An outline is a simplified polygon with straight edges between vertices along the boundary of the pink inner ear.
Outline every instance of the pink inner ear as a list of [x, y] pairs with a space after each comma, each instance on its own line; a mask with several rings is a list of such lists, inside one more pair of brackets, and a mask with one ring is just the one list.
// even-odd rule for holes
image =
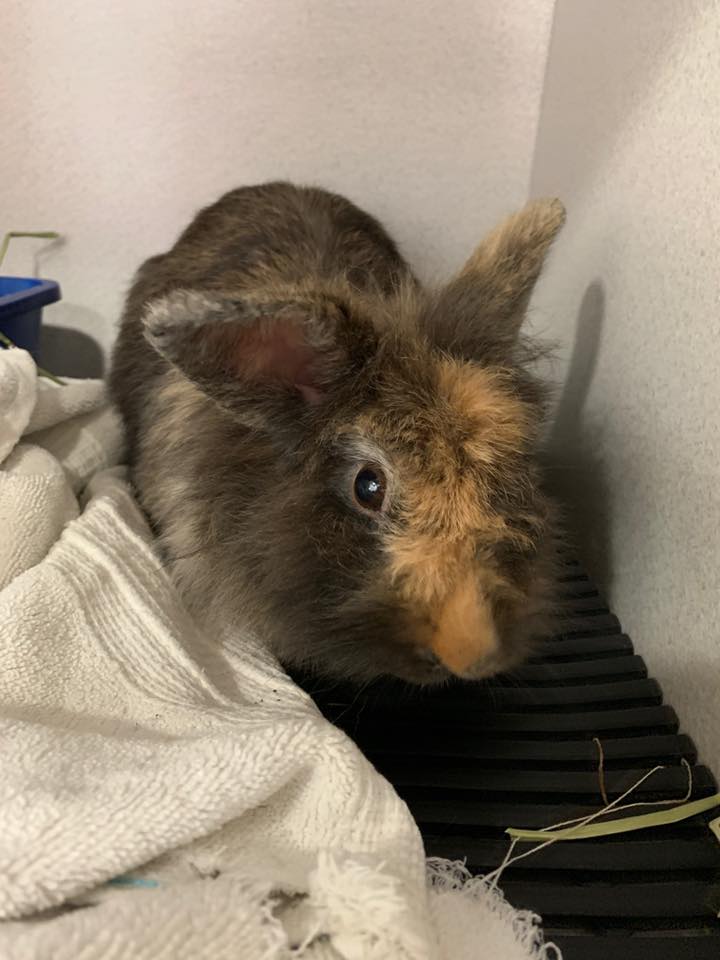
[[314, 405], [322, 401], [322, 392], [315, 380], [312, 367], [317, 358], [317, 351], [308, 345], [303, 329], [298, 323], [288, 319], [274, 322], [243, 331], [234, 343], [231, 367], [239, 377], [256, 382], [267, 382], [294, 386], [308, 403]]

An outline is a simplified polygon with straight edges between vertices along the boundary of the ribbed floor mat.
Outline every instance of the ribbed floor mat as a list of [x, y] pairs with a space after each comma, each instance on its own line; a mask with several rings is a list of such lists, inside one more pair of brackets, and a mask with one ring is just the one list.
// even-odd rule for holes
[[[309, 678], [299, 678], [325, 715], [349, 734], [407, 802], [422, 831], [428, 855], [466, 860], [472, 872], [489, 872], [499, 865], [508, 847], [505, 827], [539, 828], [591, 813], [601, 807], [596, 736], [603, 743], [607, 794], [613, 800], [658, 763], [668, 768], [653, 775], [633, 796], [633, 800], [683, 799], [689, 782], [683, 758], [692, 765], [692, 799], [710, 795], [717, 789], [711, 771], [698, 764], [693, 740], [678, 731], [678, 718], [620, 627], [579, 565], [567, 564], [562, 580], [569, 611], [562, 633], [546, 641], [533, 661], [509, 677], [476, 684], [458, 682], [439, 690], [418, 690], [394, 681], [380, 681], [363, 690]], [[720, 845], [706, 826], [718, 810], [669, 826], [598, 839], [559, 842], [507, 869], [500, 884], [512, 904], [541, 913], [548, 938], [559, 944], [568, 960], [720, 960]]]

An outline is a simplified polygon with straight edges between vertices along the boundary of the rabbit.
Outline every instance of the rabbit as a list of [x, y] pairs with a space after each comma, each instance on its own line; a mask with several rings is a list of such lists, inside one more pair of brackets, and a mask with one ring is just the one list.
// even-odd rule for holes
[[529, 297], [566, 212], [558, 199], [535, 201], [500, 225], [480, 244], [457, 275], [440, 289], [424, 289], [381, 224], [347, 200], [324, 190], [275, 182], [233, 190], [197, 214], [169, 252], [149, 259], [139, 269], [129, 292], [114, 352], [108, 387], [126, 425], [132, 481], [187, 608], [199, 620], [218, 615], [239, 631], [248, 628], [264, 639], [282, 664], [342, 680], [365, 682], [386, 674], [420, 685], [490, 676], [519, 664], [551, 622], [558, 537], [557, 509], [543, 491], [537, 451], [546, 391], [528, 368], [529, 353], [521, 331]]

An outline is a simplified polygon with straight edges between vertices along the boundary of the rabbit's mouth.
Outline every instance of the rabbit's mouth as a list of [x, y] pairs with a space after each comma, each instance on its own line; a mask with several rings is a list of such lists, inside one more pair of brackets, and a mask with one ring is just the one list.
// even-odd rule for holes
[[419, 686], [434, 686], [447, 683], [453, 680], [478, 681], [485, 680], [504, 672], [513, 665], [517, 665], [517, 661], [506, 662], [500, 657], [489, 657], [476, 663], [468, 670], [461, 672], [452, 671], [437, 656], [434, 652], [425, 648], [421, 648], [408, 655], [405, 662], [393, 664], [392, 675]]
[[487, 656], [472, 664], [470, 668], [460, 671], [450, 669], [438, 656], [434, 651], [426, 648], [417, 649], [414, 657], [404, 678], [421, 685], [433, 685], [446, 682], [454, 678], [462, 680], [475, 681], [484, 680], [506, 671], [512, 666], [516, 666], [521, 657], [511, 663], [508, 659], [499, 654]]
[[445, 683], [453, 677], [452, 673], [433, 651], [427, 648], [420, 648], [412, 655], [408, 659], [406, 664], [397, 667], [394, 672], [396, 676], [418, 685], [429, 686]]

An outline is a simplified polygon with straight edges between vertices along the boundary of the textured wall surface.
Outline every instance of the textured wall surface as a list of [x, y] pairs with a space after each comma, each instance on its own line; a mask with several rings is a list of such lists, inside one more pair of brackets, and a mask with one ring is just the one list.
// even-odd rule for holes
[[62, 282], [65, 301], [45, 313], [49, 323], [78, 331], [77, 336], [48, 344], [57, 363], [93, 363], [93, 340], [107, 348], [131, 272], [145, 256], [164, 250], [198, 207], [238, 184], [282, 177], [322, 184], [346, 193], [384, 218], [422, 274], [441, 274], [458, 266], [484, 229], [526, 198], [552, 12], [552, 0], [495, 0], [472, 4], [459, 0], [271, 0], [156, 0], [11, 2], [0, 5], [0, 108], [4, 148], [0, 154], [0, 230], [55, 228], [67, 236], [63, 246], [16, 245], [4, 272], [38, 271]]
[[535, 302], [539, 319], [560, 340], [562, 361], [555, 375], [568, 377], [556, 429], [560, 481], [574, 506], [589, 563], [607, 581], [617, 611], [705, 756], [720, 771], [720, 145], [720, 3], [668, 0], [558, 0], [533, 175], [533, 190], [563, 195], [569, 210], [568, 224]]

